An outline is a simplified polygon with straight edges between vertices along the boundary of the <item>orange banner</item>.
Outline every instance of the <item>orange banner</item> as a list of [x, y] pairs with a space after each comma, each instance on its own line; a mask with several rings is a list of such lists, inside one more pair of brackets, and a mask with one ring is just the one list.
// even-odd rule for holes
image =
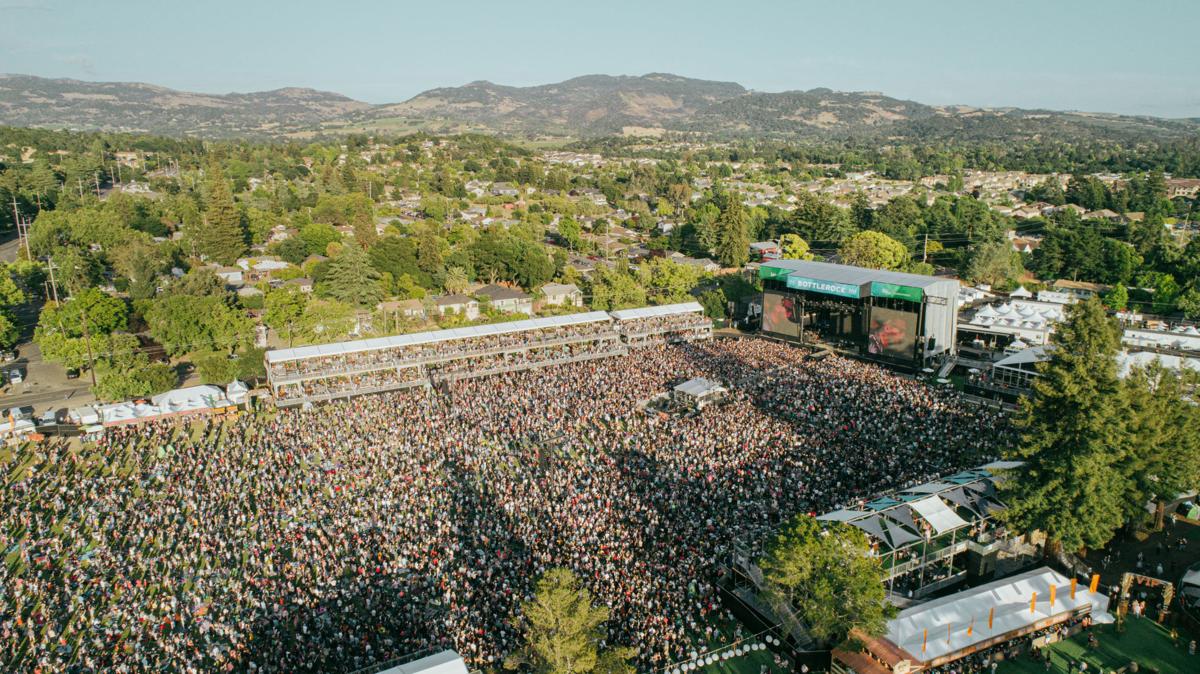
[[1035, 612], [1035, 609], [1037, 597], [1037, 593], [1033, 591], [1030, 606], [1030, 612], [1031, 614]]
[[1089, 593], [1097, 593], [1100, 578], [1100, 574], [1093, 574], [1089, 587]]
[[926, 649], [928, 633], [928, 629], [924, 629], [923, 634], [922, 653], [925, 653]]
[[1056, 592], [1057, 588], [1056, 585], [1051, 585], [1050, 588], [1049, 600], [1050, 608], [1053, 609], [1055, 604], [1056, 598]]
[[1072, 577], [1070, 587], [1070, 597], [1073, 601], [1075, 598], [1076, 589], [1077, 583], [1077, 579]]
[[989, 630], [992, 630], [993, 626], [994, 616], [994, 607], [989, 609], [988, 626]]

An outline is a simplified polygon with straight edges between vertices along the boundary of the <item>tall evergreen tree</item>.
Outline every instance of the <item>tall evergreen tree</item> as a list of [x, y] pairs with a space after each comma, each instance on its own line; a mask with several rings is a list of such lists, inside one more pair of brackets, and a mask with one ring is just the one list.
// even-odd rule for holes
[[1128, 482], [1121, 468], [1129, 442], [1122, 410], [1123, 398], [1116, 357], [1120, 344], [1120, 328], [1107, 316], [1098, 298], [1068, 307], [1067, 315], [1052, 338], [1055, 349], [1034, 384], [1032, 395], [1024, 398], [1017, 423], [1023, 436], [1009, 458], [1025, 461], [1002, 486], [1002, 499], [1009, 505], [1003, 516], [1012, 527], [1024, 531], [1041, 530], [1047, 535], [1047, 551], [1055, 551], [1060, 544], [1068, 550], [1104, 546], [1123, 523]]
[[1148, 367], [1134, 369], [1123, 382], [1131, 442], [1119, 466], [1127, 481], [1128, 489], [1125, 500], [1125, 516], [1130, 519], [1142, 515], [1146, 504], [1152, 500], [1172, 500], [1176, 495], [1200, 486], [1200, 411], [1186, 395], [1187, 390], [1194, 388], [1196, 376], [1187, 370], [1179, 374], [1165, 368], [1156, 361]]
[[725, 206], [717, 222], [718, 241], [717, 246], [717, 256], [722, 265], [729, 267], [740, 267], [748, 261], [750, 239], [748, 215], [737, 195], [728, 195]]
[[324, 279], [326, 290], [330, 296], [342, 302], [362, 307], [368, 307], [376, 304], [383, 298], [383, 292], [379, 282], [382, 275], [373, 267], [365, 250], [354, 242], [348, 241], [344, 246], [341, 254], [332, 262]]
[[212, 163], [207, 170], [207, 193], [206, 208], [202, 223], [195, 233], [195, 240], [198, 252], [221, 264], [230, 265], [246, 252], [246, 232], [241, 221], [241, 216], [234, 202], [230, 187], [218, 164]]
[[504, 662], [507, 669], [526, 669], [536, 674], [633, 674], [634, 668], [626, 662], [634, 655], [633, 649], [618, 647], [601, 650], [601, 644], [605, 639], [604, 623], [610, 615], [607, 608], [593, 605], [592, 596], [571, 571], [564, 568], [555, 568], [546, 572], [537, 584], [534, 598], [522, 605], [523, 620], [517, 624], [525, 630], [526, 646]]

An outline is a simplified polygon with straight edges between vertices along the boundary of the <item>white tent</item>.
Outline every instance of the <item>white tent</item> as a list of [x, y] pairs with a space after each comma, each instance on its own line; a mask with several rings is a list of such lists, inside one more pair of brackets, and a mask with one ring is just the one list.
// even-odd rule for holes
[[462, 658], [455, 652], [451, 650], [446, 650], [411, 662], [384, 670], [378, 674], [468, 674], [468, 670]]
[[226, 395], [229, 401], [236, 405], [247, 402], [249, 389], [243, 382], [234, 379], [226, 388]]
[[1030, 298], [1033, 296], [1032, 292], [1026, 289], [1022, 286], [1017, 286], [1019, 287], [1010, 293], [1010, 297], [1021, 298]]
[[941, 499], [935, 496], [911, 502], [909, 506], [919, 514], [933, 528], [935, 535], [966, 526], [969, 524], [949, 508], [945, 504]]
[[[1112, 618], [1107, 612], [1110, 599], [1102, 592], [1090, 593], [1085, 585], [1079, 584], [1072, 599], [1069, 578], [1047, 567], [1043, 567], [918, 605], [900, 612], [895, 619], [888, 621], [886, 639], [910, 654], [914, 661], [924, 663], [951, 654], [1011, 632], [1024, 629], [1051, 618], [1089, 608], [1094, 621], [1098, 623], [1112, 622]], [[1050, 604], [1050, 586], [1056, 587], [1054, 605]], [[1033, 612], [1029, 608], [1035, 592], [1037, 597]], [[993, 615], [992, 627], [988, 626], [989, 613]]]

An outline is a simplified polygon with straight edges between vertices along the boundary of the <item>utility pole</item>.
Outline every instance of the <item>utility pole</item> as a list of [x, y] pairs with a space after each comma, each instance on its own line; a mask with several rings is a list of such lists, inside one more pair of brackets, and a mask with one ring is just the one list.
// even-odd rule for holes
[[24, 246], [27, 258], [31, 261], [33, 259], [30, 251], [29, 236], [29, 223], [23, 220], [20, 214], [16, 198], [14, 193], [12, 204], [14, 216], [14, 221], [18, 231], [18, 235]]
[[924, 238], [923, 252], [922, 261], [923, 263], [927, 262], [928, 238], [928, 232], [926, 232]]
[[83, 333], [87, 349], [89, 367], [89, 371], [91, 378], [93, 388], [97, 386], [96, 377], [94, 369], [94, 359], [90, 337], [90, 333], [88, 325], [88, 318], [86, 304], [82, 302], [80, 303]]
[[48, 256], [47, 259], [47, 267], [49, 272], [50, 284], [52, 291], [52, 296], [55, 303], [59, 305], [59, 298], [56, 280], [54, 274], [55, 266], [52, 260], [52, 257]]
[[83, 196], [82, 178], [78, 176], [77, 181], [77, 182], [80, 200], [81, 198], [82, 200]]
[[96, 194], [99, 199], [100, 195], [100, 189], [99, 172], [97, 171], [94, 175], [95, 184], [96, 188]]

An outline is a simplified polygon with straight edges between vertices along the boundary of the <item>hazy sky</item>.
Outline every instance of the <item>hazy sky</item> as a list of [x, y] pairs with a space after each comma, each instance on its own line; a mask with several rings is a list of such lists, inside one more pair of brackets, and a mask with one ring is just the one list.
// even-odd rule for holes
[[511, 85], [545, 84], [583, 74], [642, 74], [654, 71], [737, 82], [763, 92], [824, 87], [842, 90], [874, 90], [923, 102], [1104, 111], [1165, 116], [1200, 116], [1200, 0], [879, 0], [707, 0], [501, 1], [447, 0], [395, 1], [221, 0], [188, 1], [0, 0], [0, 72], [96, 80], [143, 81], [181, 89], [217, 93], [303, 86], [335, 91], [368, 102], [398, 102], [431, 87], [457, 85], [480, 79]]

